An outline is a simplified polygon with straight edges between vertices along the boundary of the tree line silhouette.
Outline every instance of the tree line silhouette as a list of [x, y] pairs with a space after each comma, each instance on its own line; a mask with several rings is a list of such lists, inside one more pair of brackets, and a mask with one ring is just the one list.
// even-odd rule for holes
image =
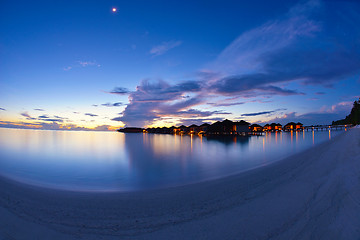
[[351, 124], [356, 125], [360, 124], [360, 97], [359, 100], [355, 101], [354, 101], [352, 109], [349, 115], [346, 116], [345, 119], [343, 119], [335, 121], [332, 122], [332, 125], [340, 125]]

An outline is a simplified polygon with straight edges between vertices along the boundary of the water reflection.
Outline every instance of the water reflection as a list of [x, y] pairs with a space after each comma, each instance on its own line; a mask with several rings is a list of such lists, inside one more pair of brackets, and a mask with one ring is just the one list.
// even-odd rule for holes
[[241, 136], [231, 136], [233, 135], [225, 136], [219, 136], [213, 135], [215, 136], [207, 136], [205, 137], [207, 141], [214, 141], [222, 143], [226, 145], [234, 145], [232, 144], [239, 145], [247, 145], [249, 142], [249, 137]]
[[[76, 190], [107, 191], [128, 191], [179, 185], [221, 177], [264, 165], [298, 152], [320, 142], [327, 140], [341, 132], [291, 132], [267, 133], [262, 136], [243, 137], [237, 136], [213, 136], [153, 134], [141, 133], [128, 134], [113, 132], [81, 132], [5, 129], [0, 129], [0, 175], [31, 184], [49, 187]], [[299, 134], [303, 135], [302, 139]]]

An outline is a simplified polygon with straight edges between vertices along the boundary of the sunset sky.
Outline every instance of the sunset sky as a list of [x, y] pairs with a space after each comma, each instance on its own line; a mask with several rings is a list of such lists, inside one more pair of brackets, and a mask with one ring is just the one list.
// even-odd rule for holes
[[269, 1], [265, 0], [239, 1], [23, 1], [4, 0], [0, 4], [0, 126], [52, 129], [94, 129], [101, 130], [114, 129], [125, 126], [162, 126], [198, 124], [226, 119], [241, 120], [262, 124], [276, 122], [283, 124], [292, 121], [300, 121], [306, 125], [317, 124], [328, 124], [349, 114], [353, 101], [360, 98], [360, 1]]

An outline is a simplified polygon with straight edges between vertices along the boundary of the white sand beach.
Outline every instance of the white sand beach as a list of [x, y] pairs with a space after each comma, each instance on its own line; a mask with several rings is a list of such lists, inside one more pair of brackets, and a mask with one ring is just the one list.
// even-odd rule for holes
[[300, 153], [267, 166], [229, 177], [190, 185], [165, 189], [140, 192], [118, 193], [99, 193], [71, 192], [45, 189], [17, 183], [0, 177], [0, 240], [49, 239], [165, 239], [360, 239], [360, 128], [354, 128], [335, 137], [331, 140]]

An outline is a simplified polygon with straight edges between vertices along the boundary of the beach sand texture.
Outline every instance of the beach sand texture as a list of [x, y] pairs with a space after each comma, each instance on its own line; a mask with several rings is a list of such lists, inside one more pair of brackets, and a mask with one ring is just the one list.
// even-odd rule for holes
[[360, 128], [353, 128], [327, 142], [270, 165], [225, 178], [180, 187], [140, 192], [118, 193], [93, 193], [52, 190], [20, 184], [0, 177], [0, 240], [14, 239], [18, 240], [29, 239], [98, 239], [279, 239], [360, 239]]

